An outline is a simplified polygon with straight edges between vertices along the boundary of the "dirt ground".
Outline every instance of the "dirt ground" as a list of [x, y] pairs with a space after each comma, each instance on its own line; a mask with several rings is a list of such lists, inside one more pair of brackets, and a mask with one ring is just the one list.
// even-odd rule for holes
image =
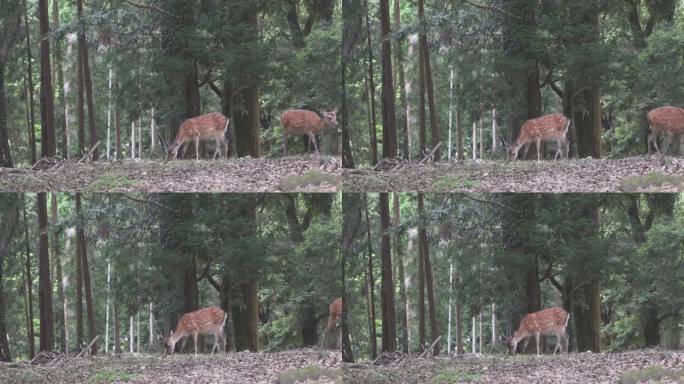
[[619, 159], [575, 159], [559, 161], [522, 161], [512, 162], [488, 160], [467, 160], [463, 162], [441, 162], [421, 165], [416, 162], [386, 163], [377, 168], [384, 170], [360, 169], [344, 169], [342, 189], [346, 192], [411, 192], [415, 191], [430, 192], [547, 192], [551, 193], [570, 192], [671, 192], [684, 191], [684, 158], [670, 157], [663, 158], [654, 155]]
[[211, 161], [205, 160], [160, 161], [156, 160], [127, 160], [79, 164], [74, 161], [54, 162], [39, 164], [37, 168], [47, 168], [34, 170], [23, 168], [0, 168], [0, 192], [41, 192], [45, 191], [84, 192], [252, 192], [337, 192], [341, 185], [341, 157], [323, 157], [319, 159], [302, 156], [281, 158], [243, 158]]
[[348, 364], [343, 367], [345, 382], [374, 384], [385, 383], [429, 383], [433, 384], [448, 383], [586, 383], [620, 383], [625, 384], [648, 383], [684, 383], [684, 351], [647, 350], [618, 353], [575, 353], [559, 355], [519, 355], [515, 356], [495, 355], [470, 355], [421, 359], [412, 358], [403, 360], [396, 364], [370, 366], [369, 364]]
[[248, 352], [208, 355], [177, 354], [172, 356], [152, 355], [134, 355], [128, 354], [82, 358], [63, 358], [49, 363], [29, 365], [28, 362], [0, 363], [0, 383], [7, 383], [137, 383], [277, 383], [342, 383], [340, 366], [341, 352], [306, 350], [296, 350], [275, 353], [252, 353]]

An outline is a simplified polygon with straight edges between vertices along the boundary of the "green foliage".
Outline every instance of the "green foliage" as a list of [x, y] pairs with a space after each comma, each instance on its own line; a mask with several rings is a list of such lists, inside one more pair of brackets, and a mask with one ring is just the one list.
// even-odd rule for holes
[[122, 372], [111, 370], [103, 370], [94, 374], [89, 380], [90, 383], [99, 383], [97, 384], [106, 383], [111, 383], [128, 382], [137, 378], [137, 374], [129, 372]]
[[475, 381], [479, 379], [480, 374], [476, 373], [466, 372], [462, 372], [455, 370], [447, 370], [441, 372], [431, 380], [431, 383], [436, 384], [447, 384], [469, 382]]
[[620, 379], [619, 384], [635, 384], [643, 382], [656, 383], [661, 383], [678, 382], [684, 379], [684, 370], [677, 370], [665, 368], [659, 365], [654, 365], [641, 370], [634, 370], [624, 373]]

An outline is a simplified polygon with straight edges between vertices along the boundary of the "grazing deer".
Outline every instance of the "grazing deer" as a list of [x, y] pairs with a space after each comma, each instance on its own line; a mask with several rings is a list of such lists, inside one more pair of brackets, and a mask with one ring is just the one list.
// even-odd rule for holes
[[563, 115], [557, 113], [543, 116], [533, 119], [527, 120], [522, 126], [516, 141], [514, 145], [509, 148], [508, 153], [508, 160], [513, 161], [517, 159], [519, 150], [524, 144], [524, 153], [523, 157], [525, 157], [532, 142], [536, 144], [537, 149], [538, 161], [541, 161], [540, 145], [543, 140], [545, 142], [554, 140], [557, 144], [557, 148], [554, 160], [560, 156], [562, 160], [561, 147], [565, 146], [565, 157], [568, 158], [569, 146], [569, 142], [566, 136], [570, 123], [570, 119]]
[[657, 138], [661, 132], [666, 132], [666, 137], [663, 143], [663, 154], [666, 154], [669, 146], [673, 139], [674, 135], [684, 133], [684, 109], [670, 106], [664, 106], [651, 110], [647, 115], [649, 126], [651, 132], [648, 137], [648, 152], [650, 152], [650, 144], [652, 143], [658, 154], [661, 154], [657, 144]]
[[333, 331], [335, 329], [340, 325], [342, 314], [342, 309], [343, 305], [342, 298], [336, 298], [329, 306], [329, 316], [326, 331], [327, 332]]
[[214, 343], [211, 354], [218, 348], [219, 339], [222, 341], [221, 350], [225, 352], [226, 336], [223, 330], [227, 317], [227, 313], [218, 307], [213, 306], [184, 314], [179, 320], [177, 325], [175, 331], [171, 330], [169, 337], [163, 337], [162, 341], [166, 348], [166, 354], [173, 354], [175, 350], [175, 344], [180, 340], [187, 336], [191, 335], [193, 339], [195, 356], [197, 354], [197, 339], [198, 335], [207, 335], [212, 334], [214, 337]]
[[291, 109], [282, 113], [281, 117], [281, 121], [283, 128], [283, 139], [284, 155], [287, 156], [287, 136], [292, 135], [307, 134], [315, 149], [317, 158], [319, 157], [319, 153], [316, 139], [316, 135], [321, 133], [325, 128], [329, 127], [336, 128], [339, 124], [336, 118], [336, 110], [330, 111], [322, 111], [320, 116], [313, 111], [297, 109]]
[[227, 139], [224, 137], [229, 124], [229, 119], [217, 111], [185, 120], [181, 125], [175, 138], [167, 147], [167, 160], [175, 160], [178, 155], [178, 150], [182, 145], [182, 153], [183, 155], [191, 139], [195, 143], [196, 159], [199, 160], [199, 141], [215, 140], [216, 144], [216, 149], [213, 157], [215, 160], [221, 145], [224, 147], [224, 154], [227, 158], [228, 146]]
[[518, 328], [512, 337], [506, 337], [505, 340], [510, 352], [515, 356], [517, 344], [524, 339], [523, 350], [526, 348], [530, 336], [534, 336], [537, 347], [537, 355], [539, 355], [539, 339], [541, 335], [546, 336], [553, 335], [557, 337], [556, 347], [553, 353], [555, 354], [558, 349], [562, 352], [561, 342], [565, 344], [565, 352], [567, 352], [569, 339], [566, 330], [569, 319], [569, 314], [563, 309], [559, 307], [551, 307], [543, 310], [528, 314], [522, 319]]

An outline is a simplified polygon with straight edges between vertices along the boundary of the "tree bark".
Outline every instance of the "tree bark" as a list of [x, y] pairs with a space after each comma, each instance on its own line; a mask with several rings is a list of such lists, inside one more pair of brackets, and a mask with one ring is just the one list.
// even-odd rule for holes
[[[68, 158], [68, 130], [66, 96], [64, 86], [64, 77], [61, 42], [61, 38], [56, 37], [53, 52], [55, 62], [54, 71], [55, 87], [58, 91], [57, 96], [60, 105], [59, 112], [56, 117], [57, 118], [61, 133], [61, 156], [64, 158]], [[59, 15], [59, 0], [52, 0], [52, 15], [53, 29], [59, 30], [60, 26]]]
[[[390, 38], [387, 38], [391, 31], [390, 27], [389, 0], [380, 0], [380, 12], [382, 48], [381, 52], [382, 58], [382, 110], [383, 132], [383, 158], [395, 158], [397, 154], [396, 120], [395, 113], [395, 95], [393, 83], [391, 48]], [[395, 345], [393, 340], [391, 346]], [[385, 201], [388, 197], [385, 195]], [[394, 331], [391, 335], [394, 336]], [[383, 338], [385, 337], [383, 331]], [[385, 323], [383, 318], [383, 324]]]
[[[67, 335], [68, 331], [67, 326], [66, 298], [63, 283], [63, 276], [61, 264], [61, 253], [60, 249], [59, 236], [56, 231], [53, 235], [52, 243], [53, 251], [53, 264], [55, 268], [55, 278], [58, 288], [58, 294], [60, 303], [63, 303], [60, 310], [56, 311], [58, 318], [56, 322], [59, 329], [60, 345], [60, 349], [63, 353], [67, 352], [68, 346]], [[54, 191], [51, 195], [51, 225], [56, 225], [58, 216], [57, 195]]]
[[368, 250], [367, 267], [368, 281], [367, 279], [368, 291], [368, 299], [367, 297], [369, 314], [369, 331], [371, 347], [371, 355], [374, 360], [377, 356], [377, 343], [376, 326], [375, 291], [375, 281], [374, 272], [373, 253], [371, 237], [371, 230], [369, 217], [367, 196], [365, 196], [365, 218], [366, 222], [367, 244]]
[[[394, 87], [399, 89], [399, 98], [400, 108], [405, 112], [400, 114], [399, 124], [403, 138], [402, 143], [402, 148], [403, 156], [410, 161], [410, 116], [409, 105], [407, 100], [406, 83], [404, 69], [403, 40], [396, 40], [395, 47], [395, 56], [394, 73], [399, 82]], [[401, 23], [400, 0], [393, 0], [394, 22], [394, 30], [398, 32], [401, 28]]]
[[32, 55], [31, 42], [29, 30], [29, 25], [27, 7], [27, 1], [23, 0], [24, 26], [26, 31], [26, 43], [27, 65], [26, 79], [28, 90], [27, 88], [28, 104], [28, 129], [29, 143], [31, 150], [31, 164], [35, 164], [37, 159], [36, 156], [37, 152], [36, 147], [35, 128], [34, 97], [33, 72], [32, 69]]
[[[50, 45], [48, 37], [41, 39], [41, 101], [41, 156], [55, 157], [55, 126], [53, 96], [50, 57]], [[40, 26], [41, 36], [47, 36], [50, 32], [48, 9], [48, 0], [39, 0], [39, 4]], [[51, 342], [45, 346], [53, 346], [52, 339], [46, 339], [45, 342]]]
[[[400, 308], [399, 312], [401, 327], [401, 343], [402, 351], [407, 354], [409, 353], [409, 330], [407, 297], [404, 266], [403, 261], [402, 247], [401, 240], [403, 232], [397, 232], [395, 240], [395, 264], [398, 268], [399, 289], [400, 299]], [[394, 216], [394, 222], [396, 226], [400, 225], [400, 209], [399, 194], [394, 192], [393, 200]]]
[[3, 207], [5, 211], [1, 216], [2, 220], [0, 223], [0, 361], [11, 362], [12, 358], [8, 337], [6, 309], [4, 288], [3, 265], [9, 254], [8, 250], [16, 230], [15, 224], [18, 220], [18, 198], [8, 196]]
[[38, 193], [37, 198], [37, 207], [39, 230], [39, 296], [40, 318], [40, 351], [47, 351], [49, 352], [54, 350], [54, 326], [52, 302], [52, 290], [49, 253], [48, 232], [47, 198], [45, 193]]
[[[396, 323], [395, 310], [394, 287], [392, 272], [391, 247], [389, 234], [386, 232], [390, 225], [388, 193], [380, 193], [379, 203], [382, 234], [381, 240], [382, 254], [382, 279], [381, 292], [382, 298], [381, 302], [382, 312], [382, 351], [392, 353], [396, 350]], [[381, 0], [381, 2], [387, 2], [387, 0]]]
[[[424, 262], [425, 282], [427, 290], [428, 300], [428, 306], [430, 321], [430, 338], [431, 336], [430, 345], [440, 336], [440, 333], [437, 325], [436, 306], [434, 291], [433, 277], [432, 272], [431, 263], [429, 255], [429, 247], [426, 228], [422, 227], [424, 239], [423, 240], [423, 245], [424, 249], [423, 252]], [[432, 353], [434, 357], [440, 354], [440, 346], [438, 343], [433, 349]], [[423, 198], [423, 194], [419, 192], [419, 203]]]
[[[425, 251], [424, 242], [426, 242], [427, 235], [423, 226], [419, 224], [418, 233], [418, 310], [419, 322], [418, 326], [419, 338], [419, 351], [423, 352], [426, 344], [425, 335], [426, 331], [425, 318], [425, 259], [423, 254]], [[418, 214], [422, 222], [424, 215], [424, 207], [423, 194], [418, 193]]]
[[[426, 33], [422, 33], [420, 37], [423, 61], [427, 99], [430, 117], [431, 139], [432, 148], [431, 149], [436, 147], [440, 140], [437, 122], [437, 116], [435, 104], [434, 90], [434, 86], [427, 39]], [[439, 161], [441, 157], [441, 152], [438, 148], [434, 153], [434, 161]], [[419, 5], [424, 3], [424, 0], [419, 0]], [[436, 346], [435, 350], [438, 354], [438, 346]], [[423, 7], [423, 21], [425, 16]]]
[[368, 0], [364, 0], [365, 22], [367, 34], [368, 69], [367, 75], [369, 88], [368, 90], [369, 102], [370, 124], [369, 130], [370, 132], [371, 158], [371, 164], [374, 165], [378, 163], [378, 154], [376, 130], [375, 90], [375, 87], [373, 65], [373, 57], [372, 44], [370, 20], [368, 4]]
[[[96, 335], [96, 327], [94, 313], [94, 307], [89, 265], [87, 254], [87, 242], [85, 236], [85, 219], [82, 212], [82, 207], [81, 194], [76, 192], [76, 214], [79, 219], [77, 230], [78, 241], [76, 246], [80, 247], [81, 267], [83, 286], [86, 298], [86, 309], [88, 321], [89, 340], [93, 340]], [[97, 355], [97, 341], [92, 346], [90, 353], [92, 355]]]
[[35, 355], [35, 338], [33, 325], [34, 321], [33, 310], [33, 294], [32, 286], [33, 288], [31, 273], [31, 259], [28, 224], [26, 210], [25, 196], [22, 194], [22, 205], [25, 242], [25, 266], [24, 275], [26, 294], [26, 305], [27, 327], [27, 335], [30, 357], [32, 359]]
[[[76, 340], [77, 349], [80, 349], [84, 347], [83, 314], [83, 258], [82, 254], [84, 249], [83, 243], [85, 243], [85, 235], [83, 227], [81, 223], [77, 223], [76, 230], [76, 248], [75, 259], [76, 281], [76, 332], [77, 336]], [[77, 195], [76, 204], [76, 211], [80, 213], [80, 195]], [[80, 220], [82, 216], [78, 215], [78, 219]]]

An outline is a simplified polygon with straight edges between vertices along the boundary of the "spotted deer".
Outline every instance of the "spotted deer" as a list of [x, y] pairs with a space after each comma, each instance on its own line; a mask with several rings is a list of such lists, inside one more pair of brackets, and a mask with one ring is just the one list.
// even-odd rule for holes
[[197, 356], [197, 339], [199, 335], [208, 335], [210, 334], [214, 336], [214, 343], [211, 354], [215, 350], [219, 348], [219, 341], [222, 341], [221, 350], [225, 352], [226, 336], [223, 330], [226, 321], [227, 315], [225, 311], [218, 307], [213, 306], [184, 314], [179, 320], [177, 325], [175, 331], [171, 330], [168, 337], [163, 337], [162, 341], [166, 348], [166, 354], [174, 354], [176, 343], [187, 336], [192, 336], [194, 344], [194, 352]]
[[526, 347], [530, 336], [534, 336], [537, 347], [537, 355], [539, 355], [539, 340], [540, 336], [548, 336], [552, 335], [557, 337], [556, 346], [553, 353], [555, 354], [558, 349], [563, 353], [561, 344], [565, 344], [565, 352], [567, 352], [569, 339], [566, 330], [569, 319], [569, 314], [563, 308], [557, 307], [552, 307], [528, 314], [522, 319], [518, 328], [512, 337], [506, 337], [505, 341], [508, 347], [509, 353], [515, 355], [517, 346], [521, 340], [525, 340], [523, 346], [523, 351]]
[[314, 147], [316, 152], [316, 156], [319, 157], [319, 153], [317, 145], [316, 135], [320, 134], [326, 127], [336, 128], [339, 124], [336, 118], [336, 110], [330, 111], [322, 111], [320, 116], [313, 111], [297, 109], [290, 109], [282, 113], [281, 118], [281, 123], [283, 127], [283, 141], [284, 155], [287, 156], [287, 139], [288, 135], [294, 135], [307, 134]]
[[570, 119], [561, 114], [555, 113], [528, 120], [522, 126], [516, 141], [514, 145], [509, 148], [508, 153], [508, 160], [513, 161], [517, 159], [519, 149], [524, 145], [524, 153], [523, 157], [525, 157], [532, 142], [536, 143], [538, 161], [541, 161], [540, 145], [542, 141], [556, 141], [557, 148], [554, 160], [562, 156], [561, 149], [565, 147], [564, 153], [566, 158], [568, 158], [569, 146], [569, 142], [566, 136], [570, 123]]
[[222, 114], [217, 112], [213, 112], [185, 120], [180, 126], [175, 139], [167, 147], [167, 160], [175, 160], [178, 155], [178, 150], [182, 145], [182, 154], [184, 154], [190, 141], [194, 142], [195, 146], [196, 160], [199, 160], [199, 141], [215, 140], [216, 144], [216, 148], [213, 158], [215, 159], [221, 146], [224, 148], [223, 154], [227, 158], [228, 144], [225, 135], [227, 129], [229, 125], [230, 120]]
[[684, 133], [684, 109], [671, 106], [664, 106], [651, 110], [647, 115], [649, 126], [651, 132], [648, 137], [648, 150], [650, 153], [651, 143], [658, 154], [661, 154], [657, 144], [657, 139], [660, 134], [664, 132], [666, 136], [663, 145], [663, 154], [667, 154], [667, 150], [673, 139], [674, 135]]

